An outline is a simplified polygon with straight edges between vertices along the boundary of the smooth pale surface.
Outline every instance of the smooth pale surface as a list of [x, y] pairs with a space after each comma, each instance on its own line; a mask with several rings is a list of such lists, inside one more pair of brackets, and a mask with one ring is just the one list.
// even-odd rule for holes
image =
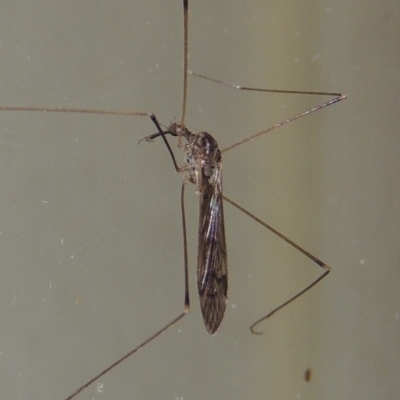
[[[397, 398], [399, 394], [399, 189], [399, 110], [399, 1], [299, 1], [197, 1], [190, 2], [190, 69], [235, 84], [286, 89], [347, 92], [349, 100], [223, 155], [225, 193], [334, 267], [331, 275], [313, 291], [263, 325], [264, 336], [250, 335], [248, 325], [309, 283], [320, 271], [307, 260], [229, 206], [225, 206], [230, 278], [228, 312], [218, 335], [209, 337], [203, 328], [195, 290], [197, 199], [189, 185], [187, 195], [192, 311], [182, 322], [80, 395], [79, 399], [355, 399]], [[182, 248], [179, 201], [180, 181], [161, 142], [136, 146], [138, 139], [155, 131], [150, 121], [139, 118], [1, 112], [0, 119], [0, 377], [1, 399], [61, 399], [176, 316], [183, 307]], [[180, 0], [156, 1], [18, 2], [3, 0], [0, 17], [0, 103], [9, 105], [59, 106], [153, 111], [165, 125], [181, 113], [182, 43], [182, 8]], [[314, 98], [236, 92], [191, 77], [187, 123], [191, 130], [206, 130], [215, 135], [222, 148], [319, 102]], [[313, 379], [306, 385], [302, 374], [311, 366]]]

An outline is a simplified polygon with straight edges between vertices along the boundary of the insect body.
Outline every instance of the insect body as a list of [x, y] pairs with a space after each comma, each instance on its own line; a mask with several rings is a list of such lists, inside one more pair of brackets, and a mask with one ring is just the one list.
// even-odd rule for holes
[[217, 332], [221, 324], [225, 312], [227, 300], [227, 255], [225, 235], [223, 206], [222, 170], [221, 153], [216, 140], [207, 132], [192, 133], [184, 126], [174, 123], [167, 130], [149, 136], [143, 139], [150, 142], [157, 137], [169, 134], [173, 136], [183, 136], [188, 142], [184, 145], [185, 157], [185, 165], [177, 169], [184, 172], [183, 183], [191, 182], [196, 185], [196, 193], [199, 199], [198, 250], [197, 263], [197, 283], [201, 309], [205, 326], [208, 333], [213, 334]]
[[224, 224], [222, 189], [222, 171], [221, 154], [216, 141], [209, 133], [201, 132], [196, 134], [190, 133], [185, 149], [186, 157], [185, 157], [188, 168], [187, 178], [196, 185], [199, 198], [198, 252], [197, 261], [197, 283], [201, 309], [205, 326], [210, 335], [216, 333], [223, 319], [227, 300], [227, 255]]

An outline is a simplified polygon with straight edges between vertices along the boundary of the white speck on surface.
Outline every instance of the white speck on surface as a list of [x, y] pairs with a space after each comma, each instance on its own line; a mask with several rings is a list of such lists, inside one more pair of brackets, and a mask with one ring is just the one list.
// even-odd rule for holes
[[102, 393], [104, 393], [104, 384], [102, 383], [98, 383], [96, 386], [96, 388], [97, 392]]

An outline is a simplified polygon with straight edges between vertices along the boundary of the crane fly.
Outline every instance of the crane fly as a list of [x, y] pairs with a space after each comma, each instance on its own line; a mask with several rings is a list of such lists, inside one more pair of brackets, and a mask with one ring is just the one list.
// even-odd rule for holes
[[[210, 334], [216, 333], [220, 326], [226, 309], [228, 280], [227, 279], [227, 255], [224, 224], [221, 159], [221, 153], [215, 140], [208, 132], [193, 133], [181, 124], [172, 123], [167, 130], [148, 136], [144, 140], [151, 141], [160, 136], [164, 137], [168, 134], [175, 136], [183, 136], [187, 142], [184, 147], [185, 155], [185, 166], [179, 167], [175, 164], [177, 170], [184, 173], [182, 189], [187, 182], [193, 183], [196, 187], [196, 193], [199, 198], [198, 249], [197, 262], [197, 285], [203, 319], [206, 330]], [[183, 191], [182, 193], [182, 206], [183, 204]]]
[[[188, 0], [183, 0], [184, 39], [183, 74], [183, 99], [180, 123], [174, 122], [165, 129], [152, 112], [99, 110], [89, 109], [41, 107], [0, 106], [1, 111], [35, 111], [94, 114], [147, 117], [152, 121], [158, 131], [140, 140], [150, 142], [161, 137], [171, 157], [175, 170], [183, 174], [183, 182], [181, 190], [181, 202], [185, 283], [184, 294], [184, 309], [180, 314], [140, 344], [99, 373], [68, 396], [65, 400], [71, 399], [123, 361], [151, 342], [162, 333], [174, 325], [186, 315], [190, 307], [188, 276], [188, 262], [184, 198], [186, 184], [190, 183], [194, 185], [199, 204], [198, 247], [197, 260], [197, 286], [205, 328], [209, 334], [215, 334], [219, 329], [223, 319], [228, 298], [227, 253], [223, 207], [225, 201], [249, 217], [254, 221], [271, 231], [321, 267], [323, 271], [320, 276], [298, 293], [252, 324], [250, 328], [253, 333], [261, 333], [254, 328], [262, 321], [268, 318], [310, 289], [329, 274], [330, 267], [294, 242], [223, 194], [222, 175], [222, 154], [280, 127], [345, 99], [346, 95], [339, 93], [266, 89], [232, 85], [188, 70]], [[220, 150], [216, 141], [211, 134], [204, 132], [193, 133], [185, 125], [186, 104], [189, 73], [196, 77], [238, 90], [300, 95], [329, 96], [331, 99], [284, 120]], [[177, 137], [178, 148], [184, 151], [184, 164], [180, 167], [168, 140], [168, 136]]]

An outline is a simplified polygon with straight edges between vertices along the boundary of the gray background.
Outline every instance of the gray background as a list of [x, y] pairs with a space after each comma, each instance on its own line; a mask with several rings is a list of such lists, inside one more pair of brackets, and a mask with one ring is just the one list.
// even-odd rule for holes
[[[137, 355], [100, 380], [101, 388], [92, 385], [79, 399], [377, 399], [399, 397], [400, 315], [399, 292], [399, 69], [399, 1], [191, 1], [190, 5], [190, 67], [195, 71], [236, 84], [287, 89], [347, 92], [350, 99], [223, 155], [225, 193], [334, 267], [331, 275], [308, 294], [261, 326], [264, 336], [251, 335], [248, 328], [252, 322], [295, 293], [319, 274], [320, 269], [226, 204], [226, 223], [230, 271], [229, 306], [221, 331], [210, 338], [203, 327], [195, 291], [197, 201], [190, 186], [187, 195], [192, 311], [185, 319]], [[179, 200], [180, 176], [175, 173], [162, 143], [135, 145], [140, 138], [155, 131], [150, 121], [142, 118], [2, 112], [0, 118], [0, 393], [2, 399], [62, 399], [110, 363], [149, 336], [181, 311], [183, 300], [182, 253]], [[2, 1], [0, 7], [0, 103], [8, 105], [61, 106], [153, 111], [165, 125], [181, 113], [182, 43], [182, 1]], [[193, 78], [190, 82], [187, 127], [212, 132], [222, 147], [315, 104], [320, 99], [239, 92]], [[306, 385], [302, 375], [309, 366], [313, 371], [312, 381]]]

